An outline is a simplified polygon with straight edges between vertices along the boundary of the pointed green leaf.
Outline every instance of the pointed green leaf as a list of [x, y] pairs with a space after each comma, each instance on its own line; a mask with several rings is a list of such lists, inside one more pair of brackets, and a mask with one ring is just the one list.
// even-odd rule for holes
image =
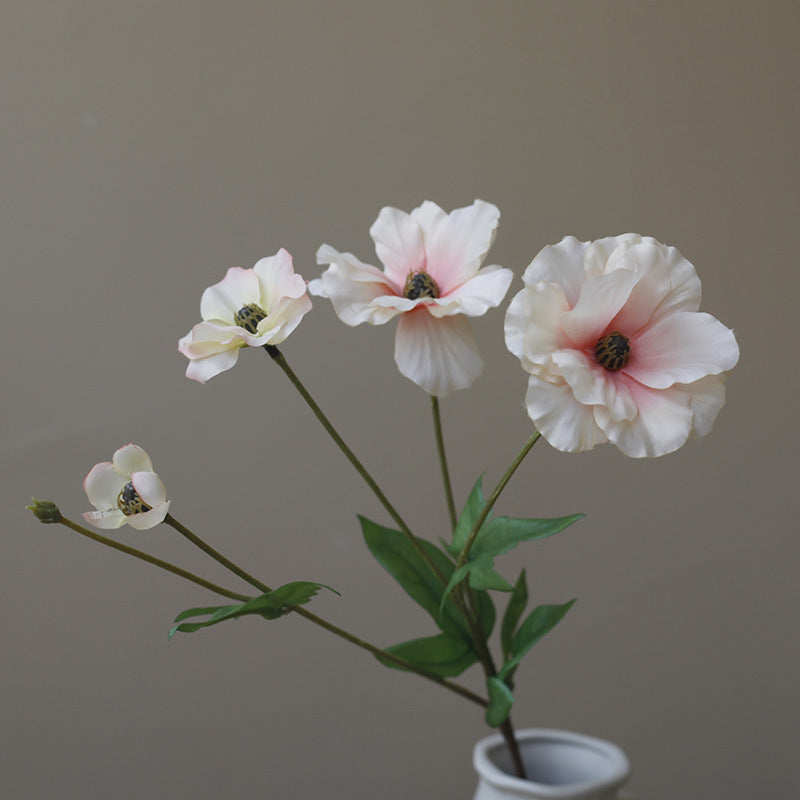
[[487, 688], [489, 700], [489, 704], [486, 710], [485, 715], [486, 722], [492, 727], [499, 727], [508, 717], [515, 698], [507, 685], [497, 677], [489, 677], [487, 680]]
[[504, 554], [521, 542], [546, 538], [559, 532], [583, 517], [583, 514], [575, 514], [562, 517], [547, 519], [522, 519], [506, 517], [496, 517], [489, 520], [485, 523], [475, 540], [470, 552], [470, 556], [487, 555], [494, 557]]
[[492, 589], [502, 591], [512, 592], [513, 588], [509, 582], [493, 569], [493, 558], [490, 556], [481, 555], [476, 558], [469, 561], [466, 566], [469, 571], [469, 583], [472, 588], [480, 590], [487, 590]]
[[512, 639], [528, 601], [528, 594], [525, 569], [523, 569], [515, 586], [506, 608], [501, 625], [501, 644], [504, 660], [508, 660], [511, 653]]
[[[470, 645], [461, 638], [442, 633], [434, 636], [415, 639], [386, 648], [387, 651], [422, 669], [444, 678], [457, 676], [478, 660]], [[384, 665], [391, 668], [402, 670], [406, 668], [384, 658], [377, 656]]]
[[531, 647], [558, 624], [577, 600], [574, 599], [562, 605], [542, 605], [534, 609], [520, 626], [513, 637], [511, 649], [511, 658], [506, 661], [498, 674], [501, 679], [505, 679], [516, 667]]
[[463, 510], [459, 518], [454, 531], [452, 548], [448, 548], [450, 552], [457, 556], [461, 553], [476, 522], [484, 506], [484, 499], [482, 489], [482, 476], [479, 477], [469, 495]]
[[[386, 569], [412, 598], [430, 614], [436, 624], [444, 633], [470, 640], [468, 630], [452, 597], [444, 598], [444, 586], [439, 578], [413, 546], [405, 535], [399, 531], [385, 527], [359, 516], [363, 534], [369, 550], [380, 564]], [[454, 566], [444, 553], [426, 540], [416, 539], [447, 581], [451, 576]]]
[[[177, 624], [170, 629], [168, 636], [169, 640], [178, 632], [193, 632], [229, 619], [234, 619], [248, 615], [260, 615], [267, 619], [275, 619], [289, 612], [292, 608], [309, 602], [321, 588], [325, 588], [337, 594], [336, 590], [321, 583], [298, 581], [289, 583], [244, 603], [223, 606], [194, 608], [183, 611], [174, 620]], [[208, 616], [205, 621], [187, 623], [182, 620], [202, 616]]]

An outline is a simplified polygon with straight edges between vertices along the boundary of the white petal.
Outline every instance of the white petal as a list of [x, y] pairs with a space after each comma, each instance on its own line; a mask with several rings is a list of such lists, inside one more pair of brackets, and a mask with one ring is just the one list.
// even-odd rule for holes
[[331, 264], [318, 281], [312, 281], [308, 288], [312, 294], [327, 297], [332, 301], [337, 316], [347, 324], [353, 326], [366, 322], [373, 324], [384, 324], [400, 312], [396, 309], [371, 304], [374, 299], [386, 295], [397, 296], [401, 294], [382, 272], [373, 266], [365, 264], [349, 253], [340, 253], [327, 245], [323, 245], [317, 252], [318, 264]]
[[166, 502], [154, 507], [149, 511], [128, 516], [126, 520], [131, 527], [138, 530], [146, 530], [154, 527], [162, 522], [165, 518], [169, 510], [170, 502]]
[[432, 395], [444, 396], [453, 391], [469, 387], [480, 374], [483, 368], [469, 320], [462, 316], [457, 316], [435, 319], [426, 311], [422, 309], [402, 315], [398, 323], [395, 346], [395, 360], [401, 373]]
[[190, 332], [179, 340], [178, 351], [190, 359], [197, 358], [203, 358], [229, 349], [243, 346], [242, 335], [245, 331], [237, 326], [226, 326], [208, 322], [202, 322], [195, 325]]
[[232, 368], [237, 363], [240, 347], [234, 347], [206, 357], [200, 357], [192, 359], [189, 363], [186, 370], [186, 377], [201, 383], [204, 383], [211, 378], [222, 372]]
[[531, 372], [546, 365], [550, 360], [552, 353], [569, 345], [569, 341], [562, 331], [560, 322], [563, 312], [568, 310], [567, 302], [562, 287], [557, 284], [538, 283], [535, 287], [524, 289], [514, 297], [507, 311], [505, 322], [506, 345], [511, 352], [520, 359], [524, 370]]
[[99, 511], [104, 512], [117, 508], [117, 499], [120, 492], [129, 480], [129, 478], [118, 473], [111, 462], [102, 462], [95, 465], [84, 479], [83, 486], [89, 500]]
[[131, 482], [135, 491], [137, 492], [144, 503], [152, 508], [162, 504], [166, 501], [166, 490], [163, 483], [156, 473], [144, 471], [132, 473]]
[[569, 386], [564, 383], [552, 383], [531, 375], [525, 400], [528, 413], [536, 427], [553, 447], [562, 451], [575, 452], [593, 449], [594, 445], [606, 442], [606, 437], [595, 421], [592, 408], [578, 402]]
[[531, 287], [540, 282], [560, 284], [571, 308], [578, 302], [580, 291], [587, 278], [584, 262], [591, 243], [578, 241], [574, 236], [568, 236], [557, 244], [544, 247], [535, 257], [524, 273], [523, 278], [525, 285]]
[[656, 457], [675, 451], [686, 442], [692, 427], [692, 413], [687, 392], [676, 389], [654, 390], [630, 380], [629, 387], [639, 412], [633, 420], [615, 420], [610, 418], [606, 409], [601, 406], [595, 407], [595, 418], [609, 439], [625, 454], [632, 457]]
[[733, 368], [738, 361], [739, 349], [732, 331], [710, 315], [702, 312], [677, 311], [661, 318], [656, 324], [650, 326], [631, 342], [631, 357], [624, 371], [639, 382], [656, 389], [666, 388], [677, 383], [689, 384], [708, 375], [720, 374]]
[[704, 436], [710, 431], [719, 412], [725, 403], [726, 395], [725, 382], [727, 378], [727, 374], [706, 377], [689, 385], [675, 388], [686, 390], [690, 397], [690, 405], [693, 416], [692, 435], [697, 438]]
[[84, 512], [83, 516], [85, 520], [95, 527], [102, 529], [116, 529], [122, 527], [128, 519], [119, 509], [104, 511]]
[[126, 482], [130, 480], [131, 474], [135, 472], [152, 472], [153, 468], [151, 460], [146, 452], [140, 447], [134, 444], [129, 444], [115, 451], [112, 459], [114, 469], [121, 475], [126, 476]]
[[218, 283], [206, 289], [201, 298], [201, 317], [207, 321], [216, 321], [231, 324], [235, 318], [235, 314], [244, 306], [253, 303], [258, 303], [260, 299], [260, 286], [258, 278], [252, 269], [248, 270], [238, 267], [233, 267], [228, 270], [224, 279]]
[[266, 344], [278, 344], [284, 341], [294, 330], [299, 324], [303, 317], [312, 307], [311, 300], [305, 292], [304, 286], [304, 293], [298, 298], [285, 297], [274, 307], [268, 317], [259, 323], [256, 336], [244, 331], [242, 338], [245, 343], [252, 346], [262, 346]]
[[412, 216], [395, 208], [384, 207], [369, 231], [375, 243], [376, 252], [380, 261], [384, 264], [386, 274], [398, 287], [404, 285], [409, 272], [415, 272], [426, 269], [426, 258], [420, 226]]
[[437, 206], [429, 201], [411, 212], [411, 216], [420, 224], [427, 256], [427, 271], [436, 282], [442, 295], [448, 294], [470, 278], [474, 276], [493, 241], [500, 213], [496, 206], [477, 199], [471, 206], [454, 210], [446, 217]]
[[586, 276], [591, 277], [604, 274], [610, 270], [616, 268], [615, 263], [612, 259], [612, 253], [617, 258], [632, 246], [643, 241], [643, 237], [637, 234], [628, 233], [604, 238], [587, 243], [584, 265]]
[[479, 270], [476, 275], [445, 296], [437, 299], [428, 309], [433, 316], [440, 317], [460, 313], [469, 316], [482, 316], [491, 308], [498, 306], [505, 297], [513, 277], [513, 271], [494, 265]]
[[285, 249], [280, 249], [274, 256], [263, 258], [256, 263], [253, 270], [259, 281], [260, 287], [259, 298], [256, 302], [268, 315], [285, 298], [299, 298], [306, 294], [306, 284], [302, 277], [294, 272], [292, 257]]

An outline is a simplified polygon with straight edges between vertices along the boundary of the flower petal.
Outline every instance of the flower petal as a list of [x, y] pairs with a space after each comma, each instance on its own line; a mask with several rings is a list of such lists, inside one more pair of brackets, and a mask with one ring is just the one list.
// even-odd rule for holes
[[117, 507], [117, 497], [129, 480], [129, 477], [124, 476], [115, 470], [112, 462], [102, 462], [95, 465], [84, 479], [83, 486], [90, 503], [101, 512], [107, 512]]
[[688, 392], [677, 389], [654, 390], [628, 379], [628, 385], [639, 412], [633, 420], [611, 419], [607, 409], [601, 406], [595, 406], [595, 418], [609, 439], [625, 454], [632, 457], [656, 457], [675, 451], [686, 442], [692, 427], [692, 414]]
[[398, 287], [403, 287], [409, 273], [426, 269], [426, 258], [422, 235], [418, 222], [410, 215], [396, 208], [384, 207], [369, 230], [375, 243], [375, 247], [378, 257], [385, 267], [386, 276]]
[[725, 383], [728, 374], [708, 376], [687, 386], [675, 387], [687, 391], [690, 397], [690, 405], [693, 417], [692, 430], [692, 436], [699, 438], [706, 435], [710, 431], [719, 412], [725, 403], [726, 395]]
[[483, 362], [479, 354], [469, 320], [461, 316], [447, 317], [436, 320], [423, 308], [402, 315], [398, 323], [395, 346], [395, 360], [401, 373], [433, 396], [444, 396], [453, 391], [469, 387], [480, 374], [483, 368]]
[[216, 321], [232, 325], [236, 313], [244, 306], [253, 303], [258, 303], [260, 299], [260, 284], [257, 276], [252, 269], [247, 270], [239, 267], [231, 267], [223, 280], [205, 290], [201, 298], [201, 317], [207, 321]]
[[221, 351], [205, 357], [193, 358], [189, 363], [185, 373], [187, 377], [200, 383], [204, 383], [218, 374], [232, 368], [237, 363], [240, 347], [236, 346], [230, 349]]
[[131, 482], [135, 491], [136, 491], [144, 503], [152, 508], [162, 504], [166, 501], [166, 490], [163, 483], [156, 473], [149, 471], [134, 472], [131, 477]]
[[427, 201], [410, 214], [420, 224], [427, 258], [427, 271], [436, 282], [442, 295], [448, 294], [475, 275], [494, 238], [500, 214], [497, 207], [481, 200], [475, 200], [471, 206], [457, 209], [446, 216], [436, 204]]
[[561, 285], [570, 308], [577, 304], [581, 289], [587, 278], [584, 263], [591, 243], [580, 241], [572, 236], [566, 236], [557, 244], [544, 247], [534, 258], [523, 274], [523, 280], [526, 286], [532, 287], [540, 282], [553, 283]]
[[262, 258], [255, 264], [253, 271], [259, 280], [259, 297], [256, 303], [269, 315], [278, 304], [285, 298], [300, 298], [306, 294], [306, 284], [302, 277], [294, 272], [292, 256], [283, 247], [273, 256]]
[[708, 375], [720, 374], [733, 368], [739, 359], [739, 349], [733, 332], [709, 314], [702, 312], [677, 311], [661, 318], [656, 324], [647, 327], [640, 336], [631, 342], [631, 359], [623, 370], [634, 379], [654, 389], [663, 389], [678, 383], [690, 384]]
[[317, 252], [318, 264], [331, 264], [318, 280], [310, 281], [309, 290], [313, 295], [326, 297], [331, 300], [338, 317], [347, 324], [353, 326], [366, 322], [373, 324], [383, 324], [398, 314], [399, 310], [371, 304], [373, 300], [384, 295], [400, 296], [400, 293], [381, 270], [360, 261], [350, 253], [341, 253], [326, 245], [322, 245]]
[[130, 481], [130, 476], [135, 472], [152, 472], [153, 468], [151, 460], [146, 452], [140, 447], [134, 444], [129, 444], [115, 451], [112, 459], [114, 469], [121, 475], [126, 477], [126, 482]]
[[593, 412], [593, 407], [579, 403], [576, 399], [570, 387], [565, 383], [552, 383], [531, 375], [529, 381], [525, 401], [528, 412], [536, 427], [550, 444], [557, 449], [569, 452], [577, 452], [591, 449], [596, 445], [607, 441], [606, 436], [596, 423]]
[[118, 508], [112, 510], [88, 512], [84, 512], [82, 516], [88, 522], [95, 527], [102, 529], [116, 529], [122, 527], [128, 519]]
[[513, 277], [513, 271], [494, 265], [481, 269], [470, 279], [443, 297], [438, 298], [428, 307], [431, 314], [436, 317], [440, 317], [460, 313], [469, 316], [482, 316], [491, 308], [498, 306], [505, 297]]
[[154, 527], [162, 522], [165, 518], [169, 510], [170, 502], [168, 501], [154, 507], [149, 511], [131, 515], [125, 519], [131, 527], [138, 530], [146, 530]]

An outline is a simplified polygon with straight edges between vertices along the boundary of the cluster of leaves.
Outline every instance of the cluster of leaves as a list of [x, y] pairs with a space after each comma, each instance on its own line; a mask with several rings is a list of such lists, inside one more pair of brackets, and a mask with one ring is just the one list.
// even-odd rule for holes
[[[487, 722], [495, 728], [507, 718], [513, 702], [513, 677], [519, 663], [533, 645], [557, 625], [575, 601], [557, 605], [539, 605], [523, 618], [528, 602], [528, 592], [524, 569], [514, 587], [494, 569], [494, 559], [524, 541], [546, 538], [563, 530], [584, 515], [579, 514], [550, 519], [524, 519], [488, 516], [475, 537], [465, 562], [457, 567], [457, 562], [483, 510], [485, 503], [479, 478], [454, 529], [452, 544], [443, 543], [443, 550], [420, 538], [417, 542], [435, 568], [435, 572], [417, 548], [401, 532], [359, 517], [367, 546], [376, 559], [414, 600], [430, 615], [440, 632], [436, 635], [413, 639], [385, 649], [415, 666], [444, 678], [457, 676], [480, 659], [466, 621], [453, 596], [453, 589], [464, 581], [468, 582], [483, 640], [487, 641], [494, 628], [497, 613], [488, 589], [511, 592], [501, 624], [501, 642], [503, 662], [496, 675], [486, 679], [489, 703], [486, 713]], [[388, 666], [401, 669], [395, 662], [383, 661]]]

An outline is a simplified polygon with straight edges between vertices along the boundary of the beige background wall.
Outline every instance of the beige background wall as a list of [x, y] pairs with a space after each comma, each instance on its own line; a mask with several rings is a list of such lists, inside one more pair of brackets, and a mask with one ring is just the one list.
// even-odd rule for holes
[[[413, 676], [394, 673], [295, 617], [269, 625], [251, 619], [166, 642], [166, 631], [178, 610], [215, 601], [213, 595], [52, 526], [40, 526], [22, 509], [30, 495], [53, 498], [74, 519], [87, 507], [80, 483], [91, 466], [131, 440], [148, 449], [169, 489], [175, 515], [270, 582], [316, 578], [341, 589], [342, 597], [320, 597], [315, 609], [364, 636], [385, 644], [430, 632], [426, 618], [373, 564], [360, 539], [354, 513], [387, 519], [276, 369], [256, 351], [204, 387], [187, 380], [175, 343], [199, 318], [199, 294], [231, 265], [247, 266], [285, 246], [306, 278], [318, 275], [313, 254], [323, 241], [373, 261], [368, 229], [383, 204], [409, 209], [428, 197], [451, 209], [480, 197], [498, 204], [503, 216], [490, 260], [521, 272], [539, 249], [569, 233], [585, 239], [634, 230], [680, 247], [704, 280], [704, 308], [737, 330], [743, 358], [729, 384], [729, 400], [710, 436], [662, 459], [636, 463], [609, 447], [573, 457], [537, 447], [502, 500], [505, 514], [549, 516], [584, 510], [589, 518], [555, 539], [523, 548], [505, 570], [527, 567], [535, 600], [580, 603], [520, 669], [516, 722], [581, 730], [619, 742], [636, 766], [631, 788], [642, 800], [789, 798], [796, 796], [798, 555], [795, 513], [797, 433], [798, 12], [796, 3], [596, 2], [120, 2], [5, 0], [0, 7], [0, 252], [2, 256], [2, 533], [0, 559], [0, 795], [4, 798], [426, 798], [471, 798], [470, 746], [485, 731], [479, 710]], [[393, 368], [393, 328], [348, 329], [321, 300], [284, 348], [286, 356], [416, 528], [435, 538], [446, 526], [425, 396]], [[442, 407], [459, 498], [482, 470], [492, 485], [530, 430], [521, 403], [526, 378], [502, 344], [500, 311], [475, 324], [488, 367], [474, 389], [447, 399]], [[123, 531], [119, 538], [235, 585], [164, 527], [145, 534]]]

